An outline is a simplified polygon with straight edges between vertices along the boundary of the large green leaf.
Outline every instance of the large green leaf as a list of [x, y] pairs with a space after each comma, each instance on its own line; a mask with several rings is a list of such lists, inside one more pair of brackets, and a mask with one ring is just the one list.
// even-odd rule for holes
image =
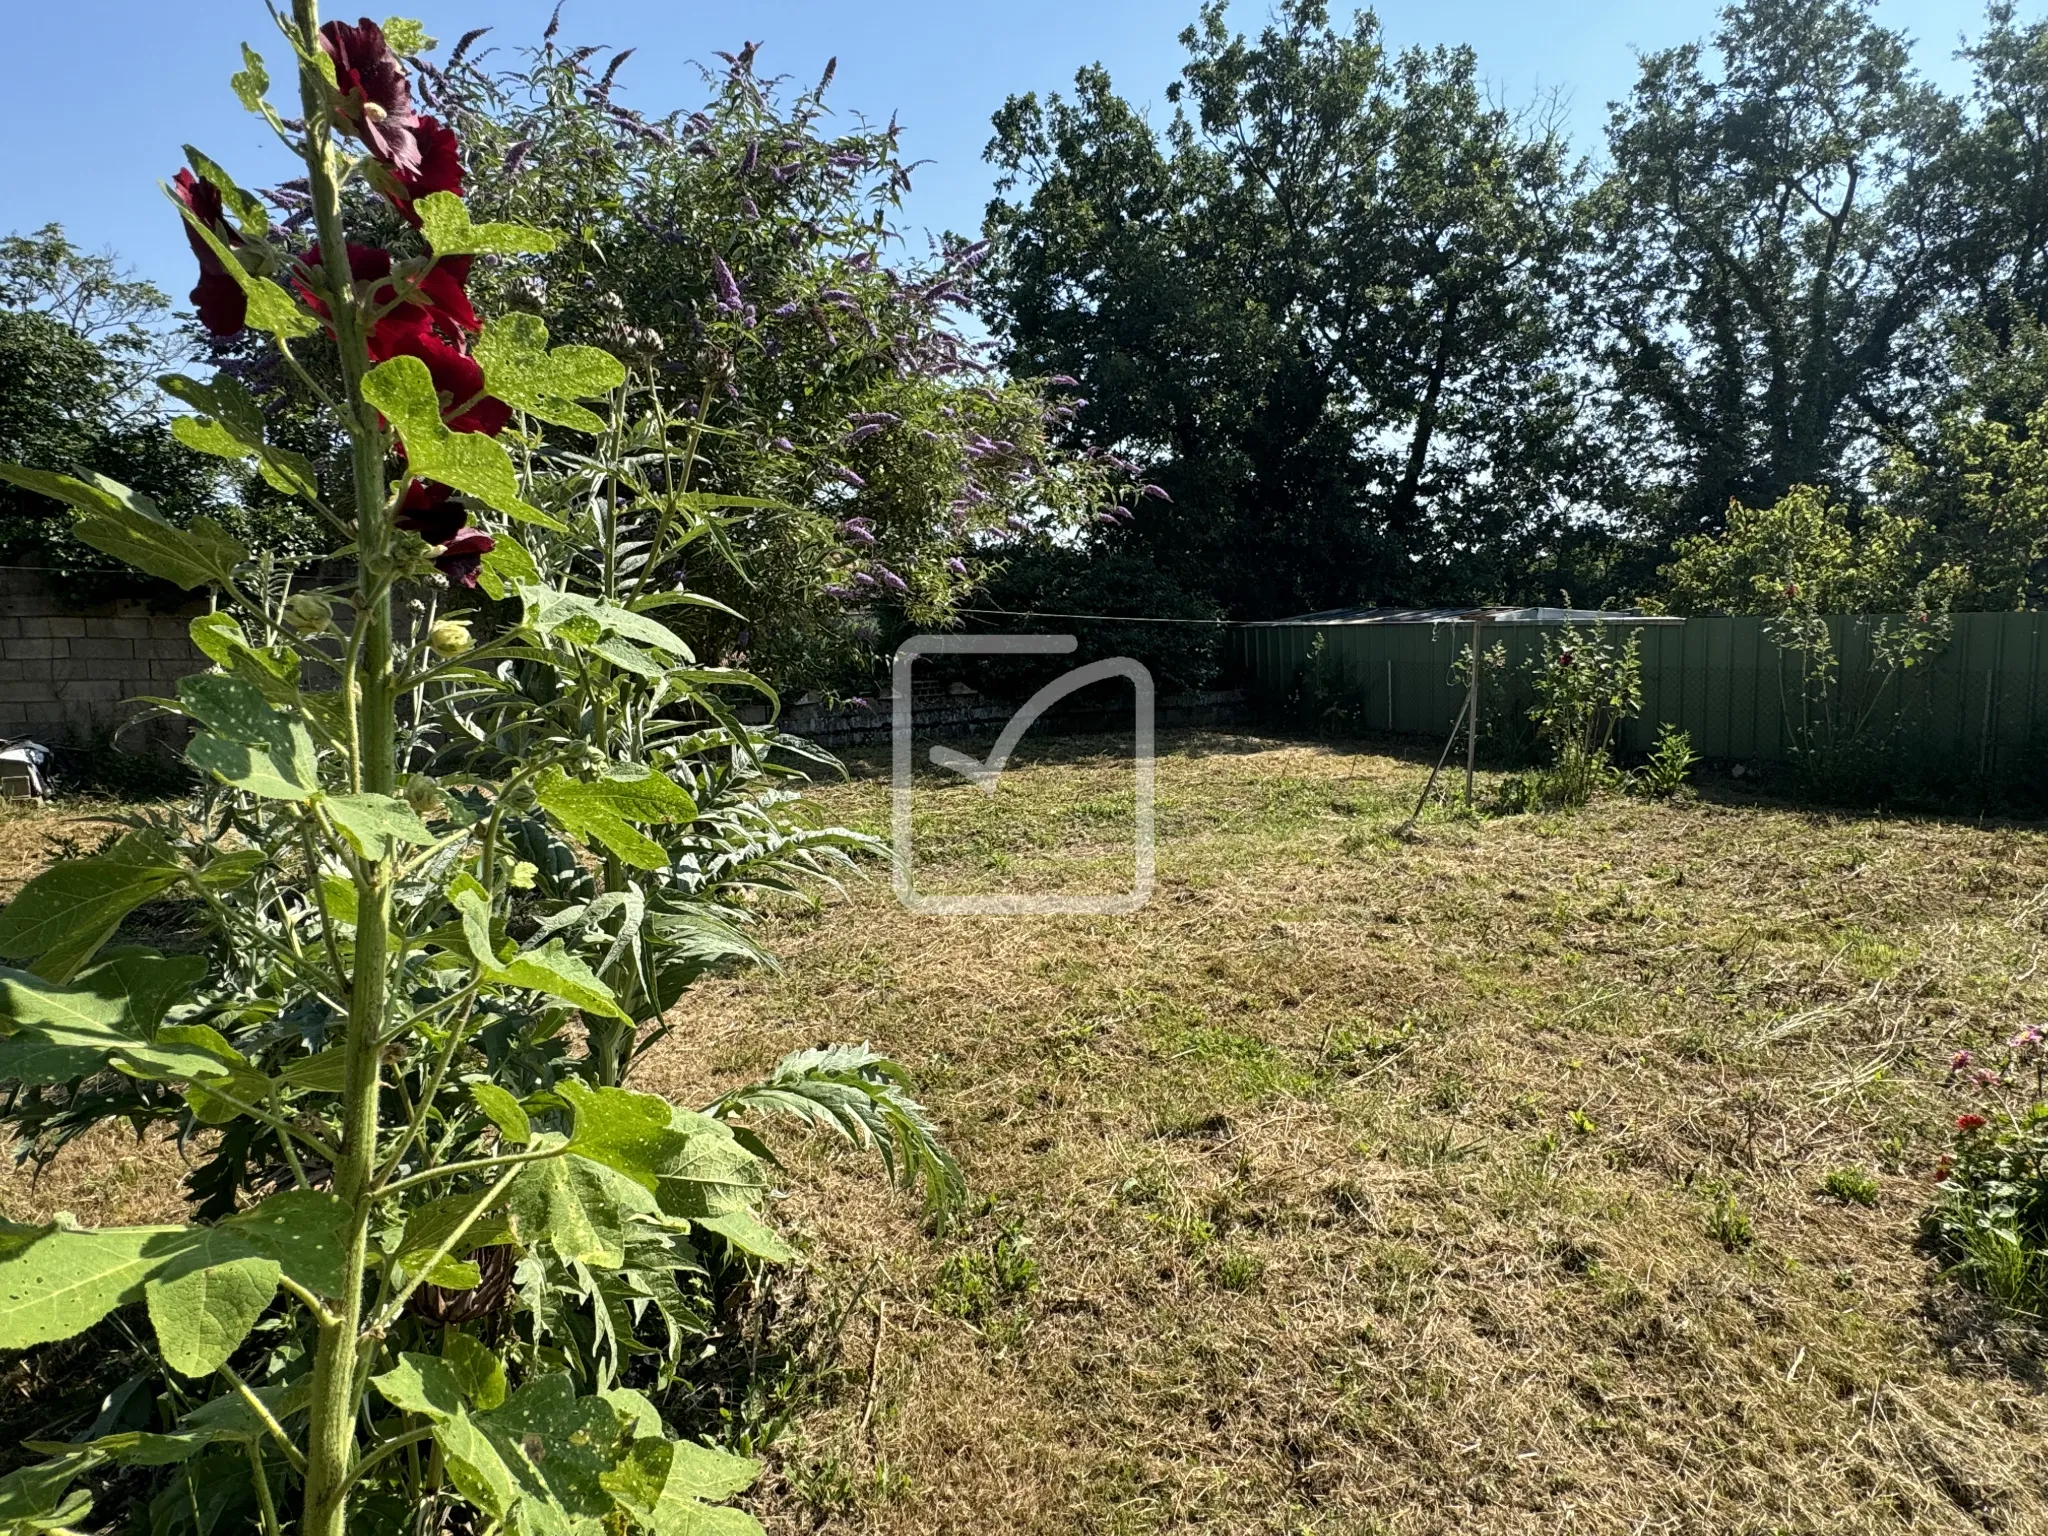
[[173, 435], [188, 448], [236, 462], [254, 458], [265, 481], [278, 491], [308, 499], [317, 498], [319, 488], [309, 460], [302, 453], [272, 446], [266, 441], [265, 422], [260, 406], [239, 379], [222, 372], [208, 385], [181, 375], [166, 375], [157, 382], [169, 393], [203, 414], [176, 418], [172, 424]]
[[477, 1427], [466, 1411], [459, 1410], [433, 1425], [434, 1438], [441, 1451], [448, 1475], [461, 1495], [493, 1521], [504, 1523], [521, 1497], [520, 1479], [497, 1445]]
[[495, 973], [494, 979], [505, 984], [525, 988], [564, 1000], [584, 1012], [599, 1014], [631, 1022], [628, 1015], [619, 1007], [614, 992], [579, 958], [569, 953], [559, 938], [538, 949], [522, 951]]
[[563, 526], [520, 498], [517, 473], [509, 454], [494, 438], [477, 432], [451, 432], [442, 419], [442, 406], [425, 362], [403, 355], [380, 363], [363, 378], [361, 395], [386, 417], [402, 438], [410, 470], [416, 475], [448, 485], [507, 515], [560, 530]]
[[575, 1079], [565, 1079], [555, 1090], [570, 1104], [575, 1116], [569, 1151], [610, 1167], [652, 1193], [658, 1189], [661, 1176], [682, 1157], [691, 1138], [670, 1125], [671, 1104], [657, 1096], [613, 1088], [593, 1088]]
[[421, 1414], [434, 1423], [446, 1422], [464, 1411], [464, 1395], [457, 1372], [449, 1362], [434, 1356], [405, 1351], [391, 1370], [370, 1379], [385, 1401], [405, 1412]]
[[686, 1145], [661, 1173], [658, 1194], [663, 1211], [695, 1221], [732, 1212], [751, 1212], [767, 1194], [767, 1180], [760, 1160], [737, 1141], [730, 1127], [714, 1118], [674, 1106], [670, 1112], [672, 1128], [686, 1135]]
[[[113, 1060], [150, 1059], [160, 1054], [149, 1040], [171, 999], [160, 989], [194, 981], [207, 967], [200, 956], [171, 960], [143, 951], [128, 951], [83, 973], [75, 985], [56, 984], [29, 973], [0, 967], [0, 1080], [30, 1085], [66, 1082], [103, 1069]], [[184, 1064], [204, 1072], [209, 1064], [204, 1057]]]
[[511, 1185], [507, 1204], [522, 1243], [531, 1248], [545, 1242], [562, 1259], [614, 1270], [623, 1262], [626, 1224], [631, 1216], [659, 1214], [654, 1200], [641, 1186], [604, 1165], [573, 1154], [528, 1164]]
[[330, 816], [363, 857], [374, 862], [394, 858], [402, 845], [429, 846], [436, 840], [409, 805], [395, 797], [382, 794], [327, 795], [322, 803]]
[[760, 1465], [749, 1459], [694, 1444], [637, 1438], [615, 1469], [602, 1477], [603, 1486], [641, 1527], [657, 1536], [691, 1536], [720, 1530], [759, 1532], [759, 1526], [739, 1510], [714, 1509], [704, 1501], [724, 1500], [752, 1486], [760, 1475]]
[[276, 1260], [285, 1275], [304, 1288], [327, 1297], [340, 1297], [345, 1287], [346, 1235], [349, 1223], [349, 1209], [338, 1196], [325, 1191], [293, 1189], [273, 1194], [252, 1208], [231, 1218], [224, 1225], [232, 1227], [256, 1254]]
[[256, 1254], [244, 1232], [226, 1224], [193, 1232], [184, 1246], [144, 1282], [144, 1300], [164, 1358], [173, 1368], [191, 1377], [211, 1376], [238, 1348], [276, 1293], [281, 1268], [276, 1259]]
[[773, 1230], [749, 1211], [734, 1210], [718, 1214], [691, 1218], [692, 1226], [714, 1233], [742, 1252], [770, 1263], [785, 1264], [793, 1262], [796, 1255]]
[[185, 589], [231, 580], [233, 569], [247, 558], [247, 549], [232, 538], [212, 518], [196, 517], [188, 528], [179, 528], [164, 520], [151, 499], [101, 475], [93, 475], [90, 482], [0, 461], [0, 478], [71, 504], [81, 514], [71, 529], [77, 538], [139, 570]]
[[532, 1139], [531, 1122], [523, 1106], [508, 1090], [486, 1079], [467, 1083], [469, 1093], [478, 1107], [497, 1129], [502, 1140], [511, 1145], [524, 1145]]
[[607, 635], [616, 635], [688, 661], [694, 656], [687, 644], [668, 627], [634, 610], [608, 601], [550, 587], [523, 584], [516, 588], [524, 609], [524, 623], [542, 635], [560, 637], [574, 644], [591, 645]]
[[472, 224], [465, 202], [454, 193], [436, 192], [415, 200], [413, 207], [420, 220], [422, 233], [437, 257], [468, 254], [544, 254], [553, 250], [559, 241], [553, 233], [513, 223]]
[[661, 845], [635, 829], [633, 821], [654, 824], [686, 823], [696, 817], [698, 809], [692, 797], [661, 773], [618, 774], [594, 781], [575, 780], [554, 767], [535, 778], [534, 791], [538, 801], [570, 835], [598, 841], [628, 864], [645, 869], [666, 869], [670, 858]]
[[501, 1408], [477, 1415], [476, 1424], [502, 1448], [519, 1447], [536, 1468], [554, 1502], [573, 1516], [602, 1517], [612, 1512], [613, 1499], [600, 1480], [617, 1465], [625, 1450], [625, 1419], [611, 1404], [596, 1396], [578, 1396], [573, 1378], [558, 1372], [529, 1381], [506, 1399]]
[[89, 1328], [117, 1306], [140, 1299], [145, 1281], [187, 1240], [189, 1229], [178, 1227], [135, 1227], [82, 1230], [53, 1224], [38, 1229], [0, 1221], [0, 1350], [14, 1350], [73, 1336]]
[[69, 1485], [100, 1462], [101, 1454], [91, 1449], [74, 1449], [47, 1462], [21, 1468], [0, 1478], [0, 1527], [14, 1536], [32, 1532], [64, 1531], [83, 1521], [93, 1505], [91, 1496], [83, 1490], [71, 1491]]
[[68, 979], [103, 946], [129, 912], [166, 890], [181, 874], [155, 841], [131, 833], [104, 855], [58, 863], [31, 879], [0, 914], [0, 958], [26, 962], [40, 975], [59, 982]]
[[513, 311], [490, 321], [474, 345], [474, 358], [484, 370], [487, 392], [541, 420], [594, 434], [604, 431], [603, 420], [575, 401], [607, 394], [624, 383], [627, 371], [611, 354], [589, 346], [564, 346], [549, 350], [547, 325], [537, 316]]
[[507, 1378], [504, 1364], [491, 1348], [469, 1334], [451, 1329], [442, 1333], [442, 1358], [454, 1374], [464, 1396], [476, 1407], [487, 1410], [498, 1407], [506, 1400]]
[[[428, 1201], [410, 1211], [392, 1254], [395, 1262], [410, 1274], [440, 1250], [482, 1197], [475, 1191]], [[464, 1256], [478, 1248], [510, 1243], [513, 1234], [507, 1217], [494, 1207], [485, 1209], [466, 1229], [451, 1251], [428, 1276], [432, 1283], [453, 1289], [464, 1289], [476, 1284], [480, 1276], [476, 1264], [464, 1262]]]
[[261, 687], [241, 676], [204, 672], [181, 680], [178, 693], [186, 711], [208, 728], [187, 745], [187, 758], [229, 784], [264, 798], [301, 802], [319, 790], [314, 743], [305, 724], [291, 713], [274, 707]]

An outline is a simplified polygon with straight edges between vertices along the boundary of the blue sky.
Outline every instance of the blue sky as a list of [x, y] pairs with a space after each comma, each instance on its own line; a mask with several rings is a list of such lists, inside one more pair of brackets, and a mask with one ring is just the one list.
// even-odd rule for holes
[[[752, 38], [764, 40], [758, 68], [812, 82], [828, 56], [840, 58], [832, 100], [843, 115], [902, 116], [906, 154], [935, 162], [920, 171], [903, 220], [915, 251], [925, 248], [919, 229], [977, 229], [992, 179], [981, 159], [991, 113], [1011, 92], [1063, 90], [1081, 64], [1104, 62], [1122, 91], [1166, 118], [1161, 93], [1179, 67], [1178, 33], [1194, 18], [1199, 0], [1036, 0], [1028, 6], [909, 0], [762, 0], [742, 7], [657, 0], [565, 0], [562, 40], [638, 47], [621, 77], [631, 104], [655, 112], [701, 99], [693, 62]], [[191, 141], [253, 185], [288, 173], [267, 130], [240, 110], [225, 86], [245, 38], [277, 66], [286, 54], [258, 0], [51, 0], [11, 7], [9, 89], [0, 96], [0, 230], [28, 231], [55, 219], [88, 249], [110, 249], [183, 300], [192, 267], [175, 217], [154, 186], [181, 164], [180, 144]], [[1515, 105], [1560, 90], [1583, 148], [1597, 150], [1607, 103], [1629, 89], [1636, 54], [1706, 34], [1717, 7], [1708, 0], [1588, 0], [1538, 5], [1502, 0], [1386, 0], [1377, 10], [1394, 45], [1470, 42], [1498, 96]], [[1960, 34], [1977, 31], [1983, 10], [1974, 0], [1880, 0], [1880, 18], [1915, 37], [1923, 70], [1953, 88], [1967, 76], [1952, 58]], [[470, 26], [492, 24], [492, 41], [508, 47], [536, 39], [554, 0], [423, 0], [409, 7], [447, 47]], [[1268, 15], [1264, 0], [1237, 0], [1231, 20], [1250, 32]]]

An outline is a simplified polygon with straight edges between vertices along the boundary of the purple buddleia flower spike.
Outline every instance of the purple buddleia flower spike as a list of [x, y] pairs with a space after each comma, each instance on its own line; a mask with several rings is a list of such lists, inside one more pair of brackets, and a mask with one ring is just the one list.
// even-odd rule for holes
[[717, 307], [721, 312], [736, 313], [744, 307], [744, 298], [740, 286], [722, 257], [714, 253], [712, 257], [712, 273], [714, 288], [717, 295]]
[[906, 581], [900, 576], [885, 566], [879, 564], [874, 568], [877, 576], [884, 587], [896, 593], [906, 593], [910, 590]]
[[961, 577], [966, 577], [969, 573], [965, 563], [960, 557], [950, 557], [945, 561], [946, 569], [950, 572]]

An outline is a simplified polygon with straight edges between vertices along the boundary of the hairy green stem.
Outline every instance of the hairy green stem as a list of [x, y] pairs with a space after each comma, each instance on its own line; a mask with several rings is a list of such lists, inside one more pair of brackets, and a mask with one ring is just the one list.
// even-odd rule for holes
[[[348, 1490], [355, 1463], [363, 1295], [374, 1197], [383, 1033], [388, 1000], [392, 872], [388, 862], [363, 863], [358, 891], [358, 924], [344, 1045], [341, 1134], [332, 1187], [349, 1211], [342, 1283], [330, 1321], [319, 1326], [312, 1384], [301, 1536], [346, 1536]], [[393, 540], [384, 479], [385, 442], [376, 414], [360, 393], [367, 362], [364, 313], [350, 281], [332, 145], [333, 124], [327, 89], [308, 59], [299, 65], [309, 186], [324, 262], [323, 278], [342, 380], [341, 413], [350, 438], [358, 567], [351, 663], [342, 685], [352, 705], [360, 688], [356, 750], [350, 778], [365, 792], [390, 794], [396, 787], [391, 561]], [[317, 0], [293, 0], [300, 47], [319, 48]]]

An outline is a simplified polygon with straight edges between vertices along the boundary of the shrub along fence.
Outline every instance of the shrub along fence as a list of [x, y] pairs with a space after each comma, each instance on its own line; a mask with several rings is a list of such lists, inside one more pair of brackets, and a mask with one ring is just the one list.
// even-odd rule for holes
[[[1624, 753], [1645, 753], [1666, 723], [1688, 731], [1698, 752], [1709, 758], [1790, 763], [1823, 729], [1822, 712], [1832, 710], [1834, 736], [1853, 726], [1866, 746], [1942, 778], [2012, 780], [2048, 772], [2048, 615], [2033, 613], [1952, 614], [1946, 638], [1910, 667], [1892, 668], [1884, 662], [1880, 616], [1833, 616], [1825, 621], [1839, 667], [1824, 690], [1813, 686], [1807, 654], [1777, 645], [1763, 616], [1701, 617], [1636, 625], [1610, 617], [1601, 627], [1616, 643], [1632, 632], [1641, 645], [1643, 709], [1618, 735]], [[1233, 636], [1255, 705], [1272, 715], [1313, 713], [1355, 729], [1443, 737], [1467, 696], [1463, 666], [1476, 626], [1461, 615], [1317, 617], [1242, 626]], [[1480, 624], [1483, 649], [1503, 652], [1506, 666], [1482, 674], [1482, 739], [1517, 740], [1531, 701], [1526, 669], [1561, 619]]]

